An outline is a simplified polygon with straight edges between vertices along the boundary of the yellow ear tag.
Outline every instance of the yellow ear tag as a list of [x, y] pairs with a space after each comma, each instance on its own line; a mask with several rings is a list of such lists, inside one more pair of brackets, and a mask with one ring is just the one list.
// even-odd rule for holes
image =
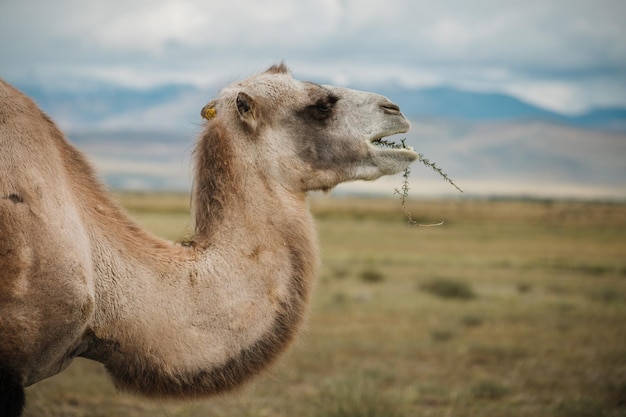
[[211, 107], [209, 108], [208, 108], [204, 111], [203, 116], [205, 119], [210, 120], [216, 117], [217, 113], [216, 109]]

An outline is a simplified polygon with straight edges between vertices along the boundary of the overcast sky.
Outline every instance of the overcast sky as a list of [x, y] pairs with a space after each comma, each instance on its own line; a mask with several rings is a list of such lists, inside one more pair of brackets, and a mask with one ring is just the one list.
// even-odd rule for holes
[[566, 112], [577, 112], [592, 106], [626, 104], [626, 0], [437, 0], [306, 0], [110, 0], [97, 2], [84, 0], [0, 0], [0, 76], [11, 82], [45, 82], [55, 86], [75, 86], [86, 80], [102, 80], [141, 87], [173, 82], [206, 86], [239, 78], [263, 69], [276, 61], [285, 60], [297, 77], [346, 85], [373, 85], [389, 82], [410, 86], [450, 85], [475, 90], [508, 92], [550, 109]]

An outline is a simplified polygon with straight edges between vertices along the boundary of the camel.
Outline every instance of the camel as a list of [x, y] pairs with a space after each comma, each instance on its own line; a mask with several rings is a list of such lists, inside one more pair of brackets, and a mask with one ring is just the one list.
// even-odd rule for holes
[[202, 109], [204, 124], [193, 155], [195, 160], [192, 199], [194, 234], [186, 244], [166, 241], [140, 229], [108, 194], [84, 156], [68, 142], [49, 117], [28, 98], [5, 82], [0, 82], [0, 410], [8, 417], [21, 415], [25, 401], [24, 388], [64, 370], [76, 356], [102, 362], [117, 388], [152, 397], [197, 398], [236, 388], [273, 362], [294, 338], [304, 318], [319, 262], [315, 230], [306, 195], [313, 190], [328, 190], [345, 181], [370, 180], [402, 171], [418, 157], [412, 149], [393, 149], [376, 146], [378, 139], [409, 130], [409, 124], [396, 104], [377, 94], [295, 80], [284, 63], [226, 87]]

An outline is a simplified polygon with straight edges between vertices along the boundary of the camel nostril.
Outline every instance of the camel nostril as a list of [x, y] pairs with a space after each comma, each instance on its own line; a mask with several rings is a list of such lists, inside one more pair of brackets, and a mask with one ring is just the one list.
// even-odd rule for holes
[[380, 105], [380, 106], [386, 114], [400, 114], [400, 110], [399, 106], [391, 102], [386, 102]]

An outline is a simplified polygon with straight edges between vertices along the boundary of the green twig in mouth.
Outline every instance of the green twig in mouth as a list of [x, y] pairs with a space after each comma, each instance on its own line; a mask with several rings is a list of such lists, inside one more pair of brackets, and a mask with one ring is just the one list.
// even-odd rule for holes
[[[455, 184], [453, 180], [437, 166], [435, 162], [431, 162], [430, 160], [425, 158], [422, 154], [418, 154], [418, 160], [428, 167], [435, 171], [436, 172], [443, 177], [444, 180], [449, 183], [460, 192], [463, 193], [463, 190]], [[403, 144], [404, 146], [404, 142], [403, 140]]]
[[[411, 225], [428, 226], [439, 226], [443, 224], [443, 222], [432, 224], [420, 224], [412, 218], [411, 214], [406, 205], [410, 188], [409, 183], [409, 178], [411, 171], [409, 167], [404, 170], [403, 177], [403, 182], [401, 188], [394, 189], [394, 193], [400, 196], [401, 204], [407, 220], [407, 223]], [[449, 183], [460, 192], [464, 191], [455, 184], [453, 180], [437, 166], [435, 162], [432, 162], [421, 154], [418, 154], [418, 160], [426, 166], [438, 173], [445, 181]], [[406, 139], [402, 139], [400, 144], [382, 139], [378, 139], [376, 143], [383, 146], [398, 149], [409, 149], [405, 142]]]

